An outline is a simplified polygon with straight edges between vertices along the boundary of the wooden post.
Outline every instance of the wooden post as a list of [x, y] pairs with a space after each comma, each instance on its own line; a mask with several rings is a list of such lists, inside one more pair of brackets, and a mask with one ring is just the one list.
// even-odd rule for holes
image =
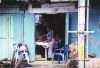
[[85, 43], [84, 37], [85, 23], [85, 0], [78, 0], [78, 53], [79, 67], [77, 68], [84, 68], [84, 60], [83, 62], [84, 58], [84, 41]]

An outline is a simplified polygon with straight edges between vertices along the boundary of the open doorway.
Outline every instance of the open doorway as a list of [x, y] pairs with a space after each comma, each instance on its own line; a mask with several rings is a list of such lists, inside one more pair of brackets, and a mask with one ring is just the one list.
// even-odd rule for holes
[[[36, 21], [35, 19], [36, 23], [36, 27], [35, 32], [36, 38], [35, 39], [36, 43], [38, 41], [46, 41], [47, 39], [47, 37], [37, 38], [43, 36], [46, 34], [47, 34], [47, 28], [46, 27], [48, 26], [52, 28], [55, 36], [59, 36], [60, 40], [60, 45], [58, 47], [60, 48], [64, 46], [65, 42], [65, 21], [66, 17], [65, 19], [66, 15], [67, 14], [62, 13], [64, 14], [35, 14], [38, 16], [35, 17]], [[36, 46], [36, 50], [35, 48], [36, 54], [36, 60], [43, 60], [44, 57], [45, 59], [45, 49], [41, 46]]]

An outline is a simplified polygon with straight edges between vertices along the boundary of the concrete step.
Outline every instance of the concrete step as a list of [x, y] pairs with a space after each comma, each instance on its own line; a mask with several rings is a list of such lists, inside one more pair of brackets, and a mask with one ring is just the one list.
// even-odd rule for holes
[[91, 58], [87, 59], [87, 61], [85, 63], [85, 68], [100, 68], [100, 58]]

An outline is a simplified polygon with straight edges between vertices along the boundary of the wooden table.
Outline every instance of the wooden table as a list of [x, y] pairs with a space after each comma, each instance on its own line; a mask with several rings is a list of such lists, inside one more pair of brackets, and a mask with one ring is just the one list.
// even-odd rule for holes
[[47, 48], [49, 47], [47, 42], [35, 42], [37, 46], [38, 45], [43, 46], [45, 49], [45, 61], [47, 61]]

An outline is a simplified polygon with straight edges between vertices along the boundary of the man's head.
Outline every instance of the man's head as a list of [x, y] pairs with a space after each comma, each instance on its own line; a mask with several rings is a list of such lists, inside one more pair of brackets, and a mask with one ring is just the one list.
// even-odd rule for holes
[[49, 25], [47, 28], [47, 31], [52, 31], [52, 29]]

